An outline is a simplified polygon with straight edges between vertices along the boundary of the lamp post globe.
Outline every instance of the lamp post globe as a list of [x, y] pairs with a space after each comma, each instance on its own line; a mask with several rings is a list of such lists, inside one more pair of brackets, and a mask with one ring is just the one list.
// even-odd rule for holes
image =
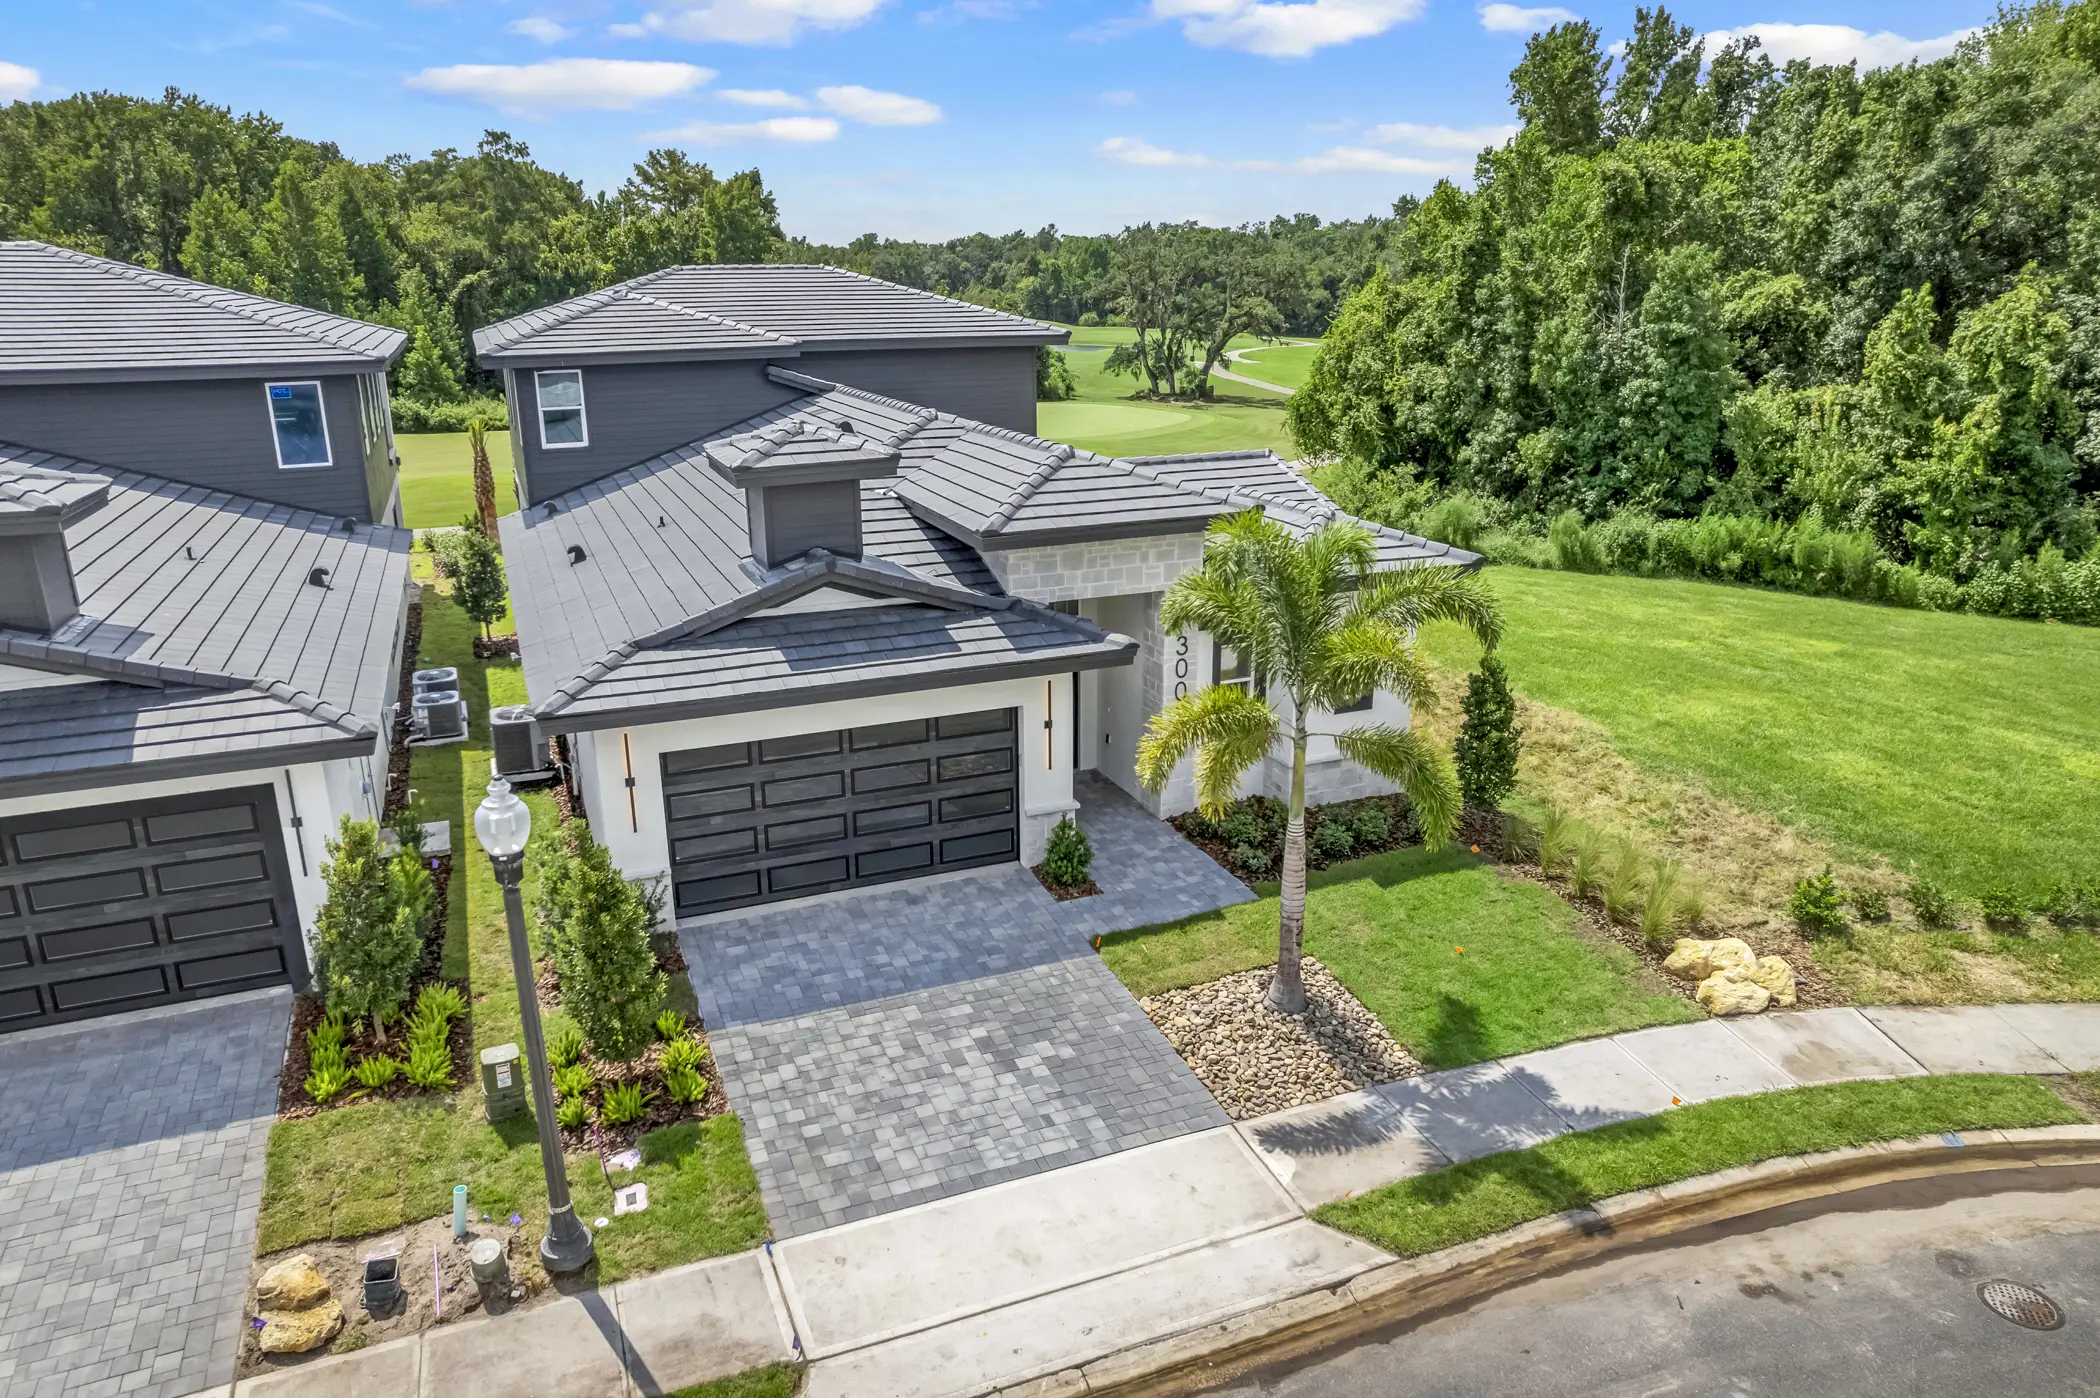
[[549, 1222], [540, 1246], [541, 1262], [550, 1273], [574, 1272], [588, 1265], [595, 1254], [591, 1233], [574, 1215], [555, 1113], [554, 1096], [537, 999], [534, 970], [527, 936], [520, 890], [523, 859], [531, 831], [530, 809], [499, 776], [489, 783], [486, 797], [476, 806], [474, 823], [477, 839], [489, 856], [503, 896], [520, 1011], [521, 1029], [548, 1192]]

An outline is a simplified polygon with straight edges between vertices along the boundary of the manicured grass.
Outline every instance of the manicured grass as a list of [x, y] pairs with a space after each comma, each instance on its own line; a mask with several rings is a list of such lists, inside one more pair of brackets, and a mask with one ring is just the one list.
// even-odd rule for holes
[[[1104, 372], [1107, 352], [1081, 349], [1064, 351], [1078, 394], [1072, 401], [1038, 403], [1037, 435], [1110, 456], [1160, 455], [1213, 450], [1272, 448], [1287, 456], [1293, 454], [1283, 420], [1284, 396], [1215, 379], [1216, 397], [1208, 402], [1158, 402], [1133, 399], [1140, 381]], [[1074, 344], [1111, 345], [1129, 341], [1135, 333], [1117, 326], [1074, 330]], [[1246, 336], [1234, 345], [1260, 343]]]
[[2020, 1077], [1952, 1076], [1818, 1086], [1687, 1106], [1656, 1116], [1563, 1136], [1529, 1149], [1499, 1153], [1322, 1206], [1314, 1217], [1404, 1257], [1433, 1252], [1609, 1197], [1787, 1155], [1823, 1151], [1936, 1133], [2071, 1124], [2083, 1118], [2044, 1083]]
[[[453, 1185], [466, 1183], [474, 1207], [493, 1216], [543, 1213], [546, 1188], [530, 1114], [493, 1126], [485, 1121], [478, 1079], [444, 1099], [426, 1097], [359, 1104], [272, 1126], [257, 1247], [267, 1253], [318, 1238], [346, 1238], [379, 1232], [449, 1211]], [[518, 663], [474, 660], [469, 623], [433, 586], [424, 587], [421, 663], [456, 665], [470, 716], [468, 742], [413, 751], [410, 781], [433, 818], [452, 822], [454, 855], [443, 956], [447, 975], [468, 977], [475, 1048], [519, 1041], [520, 1025], [502, 904], [491, 867], [474, 838], [470, 815], [488, 783], [490, 704], [524, 702], [525, 691]], [[736, 1118], [724, 1117], [656, 1132], [642, 1140], [645, 1164], [635, 1177], [651, 1184], [649, 1211], [621, 1217], [599, 1233], [600, 1278], [606, 1280], [756, 1246], [769, 1230]], [[543, 853], [557, 836], [558, 815], [547, 791], [521, 791], [533, 814], [533, 832], [526, 859], [525, 902], [532, 906]], [[569, 1171], [578, 1213], [611, 1216], [611, 1195], [594, 1156], [571, 1155]], [[568, 1021], [557, 1011], [545, 1016], [549, 1033]]]
[[[402, 459], [400, 484], [404, 522], [408, 528], [455, 526], [474, 509], [471, 453], [466, 432], [396, 434], [397, 448]], [[507, 432], [493, 431], [485, 436], [496, 488], [498, 514], [515, 513], [517, 504]]]
[[[1339, 865], [1310, 877], [1305, 946], [1373, 1012], [1401, 1044], [1432, 1068], [1452, 1067], [1591, 1036], [1703, 1018], [1696, 1006], [1659, 988], [1629, 952], [1579, 936], [1574, 911], [1548, 888], [1504, 877], [1468, 851], [1407, 849]], [[1182, 922], [1106, 937], [1100, 951], [1108, 967], [1139, 997], [1274, 962], [1279, 911], [1273, 884], [1259, 900]]]
[[1297, 389], [1303, 387], [1318, 349], [1317, 345], [1287, 345], [1262, 349], [1245, 355], [1231, 367], [1237, 372], [1288, 388]]
[[679, 1389], [669, 1394], [666, 1398], [790, 1398], [799, 1391], [802, 1375], [801, 1367], [790, 1364], [776, 1364], [735, 1375]]
[[[1850, 858], [1882, 857], [1970, 894], [2001, 880], [2032, 892], [2063, 878], [2100, 876], [2099, 629], [1921, 612], [1701, 583], [1582, 575], [1507, 567], [1487, 573], [1507, 612], [1502, 654], [1514, 686], [1533, 699], [1579, 713], [1607, 727], [1622, 752], [1638, 763], [1700, 781], [1726, 798], [1797, 825]], [[1471, 666], [1478, 645], [1449, 626], [1425, 631], [1425, 647], [1442, 665]]]

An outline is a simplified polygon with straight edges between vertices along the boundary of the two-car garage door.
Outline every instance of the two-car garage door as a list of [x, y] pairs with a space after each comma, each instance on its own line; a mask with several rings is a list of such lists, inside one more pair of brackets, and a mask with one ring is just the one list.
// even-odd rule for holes
[[303, 948], [271, 789], [255, 786], [0, 819], [0, 1032], [304, 979]]
[[1010, 860], [1018, 856], [1018, 786], [1015, 712], [1001, 709], [791, 736], [666, 754], [662, 762], [676, 912], [683, 916]]

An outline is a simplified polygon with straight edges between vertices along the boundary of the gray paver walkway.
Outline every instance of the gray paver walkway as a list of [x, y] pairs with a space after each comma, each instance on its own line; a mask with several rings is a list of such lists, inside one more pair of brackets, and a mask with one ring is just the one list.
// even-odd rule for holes
[[116, 1394], [171, 1398], [231, 1380], [291, 997], [277, 989], [0, 1039], [0, 1322], [0, 1391], [23, 1398]]
[[1093, 936], [1205, 912], [1252, 898], [1244, 886], [1107, 782], [1082, 774], [1080, 820], [1093, 842], [1099, 896], [1059, 904], [1019, 865], [685, 924], [680, 934], [701, 1010], [777, 1231], [793, 1236], [1222, 1124], [1227, 1117], [1091, 949]]

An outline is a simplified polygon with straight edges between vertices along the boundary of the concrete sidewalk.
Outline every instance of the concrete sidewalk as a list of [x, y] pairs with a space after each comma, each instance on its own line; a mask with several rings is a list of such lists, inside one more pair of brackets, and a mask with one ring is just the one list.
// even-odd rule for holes
[[2048, 1072], [2100, 1069], [2100, 1005], [1803, 1011], [1642, 1031], [1406, 1080], [1234, 1126], [1217, 1128], [779, 1242], [767, 1252], [720, 1259], [532, 1309], [530, 1323], [482, 1319], [237, 1386], [238, 1398], [601, 1398], [651, 1395], [789, 1355], [809, 1358], [811, 1398], [963, 1398], [1030, 1383], [1038, 1393], [1083, 1392], [1126, 1350], [1323, 1293], [1391, 1260], [1382, 1251], [1313, 1223], [1305, 1213], [1319, 1203], [1488, 1153], [1720, 1096], [1826, 1082], [1957, 1072]]

